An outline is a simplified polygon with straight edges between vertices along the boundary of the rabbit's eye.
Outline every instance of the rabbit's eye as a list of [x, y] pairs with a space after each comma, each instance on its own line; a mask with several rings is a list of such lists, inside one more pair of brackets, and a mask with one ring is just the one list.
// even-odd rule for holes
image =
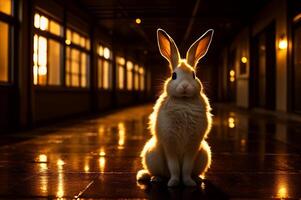
[[173, 72], [172, 74], [172, 78], [174, 81], [177, 77], [177, 76], [176, 72]]
[[194, 72], [192, 72], [193, 77], [195, 80], [196, 77]]

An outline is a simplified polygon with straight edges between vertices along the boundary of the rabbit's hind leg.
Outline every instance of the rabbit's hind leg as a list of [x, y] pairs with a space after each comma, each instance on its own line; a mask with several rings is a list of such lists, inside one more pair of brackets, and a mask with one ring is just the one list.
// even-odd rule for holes
[[169, 173], [165, 159], [163, 149], [155, 142], [155, 138], [153, 138], [149, 141], [148, 141], [143, 150], [141, 154], [142, 158], [142, 162], [144, 169], [146, 169], [150, 174], [152, 176], [164, 178], [165, 177], [169, 177]]
[[206, 171], [210, 168], [211, 162], [211, 152], [210, 147], [206, 141], [202, 141], [198, 154], [197, 154], [192, 173], [192, 177], [196, 177], [196, 178], [200, 176], [202, 178], [206, 177], [205, 176]]

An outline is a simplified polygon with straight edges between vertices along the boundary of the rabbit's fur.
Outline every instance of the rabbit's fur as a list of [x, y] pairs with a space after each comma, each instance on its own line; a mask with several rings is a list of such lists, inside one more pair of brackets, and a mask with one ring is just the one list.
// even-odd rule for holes
[[165, 177], [169, 179], [168, 186], [176, 186], [182, 181], [185, 186], [195, 186], [196, 182], [193, 178], [200, 176], [204, 176], [211, 163], [211, 153], [210, 148], [205, 139], [211, 128], [211, 124], [212, 120], [210, 112], [211, 108], [200, 81], [195, 75], [195, 70], [197, 63], [206, 53], [210, 44], [213, 33], [213, 30], [209, 30], [194, 43], [188, 50], [185, 60], [181, 60], [176, 45], [170, 36], [162, 29], [158, 29], [157, 33], [158, 45], [161, 53], [169, 62], [172, 73], [172, 78], [167, 79], [164, 86], [164, 91], [156, 102], [153, 112], [149, 118], [150, 130], [152, 134], [152, 138], [147, 142], [141, 154], [144, 170], [140, 170], [137, 174], [137, 180], [149, 179], [151, 176], [156, 177]]

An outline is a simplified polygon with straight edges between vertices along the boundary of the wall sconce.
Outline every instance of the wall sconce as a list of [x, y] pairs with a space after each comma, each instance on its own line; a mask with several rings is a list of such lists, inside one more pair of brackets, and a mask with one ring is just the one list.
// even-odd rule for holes
[[141, 19], [140, 18], [136, 18], [135, 22], [137, 23], [135, 24], [140, 24], [141, 23]]
[[245, 64], [245, 62], [246, 64], [248, 60], [245, 56], [241, 58], [241, 62]]
[[281, 38], [280, 36], [278, 47], [280, 50], [287, 49], [288, 43], [288, 42], [284, 34], [282, 36], [281, 34]]

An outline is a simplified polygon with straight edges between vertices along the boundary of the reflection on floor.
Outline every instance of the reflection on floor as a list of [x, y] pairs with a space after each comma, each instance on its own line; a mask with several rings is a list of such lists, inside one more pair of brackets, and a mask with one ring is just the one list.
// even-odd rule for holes
[[300, 124], [296, 122], [279, 120], [274, 117], [266, 117], [235, 111], [223, 106], [214, 107], [214, 126], [208, 141], [212, 148], [213, 154], [213, 164], [208, 174], [207, 179], [196, 188], [178, 188], [170, 189], [163, 185], [140, 185], [136, 183], [135, 177], [136, 173], [141, 167], [139, 154], [146, 140], [150, 136], [147, 130], [147, 118], [151, 110], [151, 105], [127, 109], [99, 118], [87, 120], [83, 120], [71, 125], [41, 128], [35, 131], [3, 137], [10, 144], [0, 146], [0, 197], [5, 199], [10, 198], [92, 198], [140, 198], [163, 199], [191, 199], [202, 198], [217, 199], [238, 198], [301, 198], [301, 192], [301, 148], [299, 144], [301, 140]]

